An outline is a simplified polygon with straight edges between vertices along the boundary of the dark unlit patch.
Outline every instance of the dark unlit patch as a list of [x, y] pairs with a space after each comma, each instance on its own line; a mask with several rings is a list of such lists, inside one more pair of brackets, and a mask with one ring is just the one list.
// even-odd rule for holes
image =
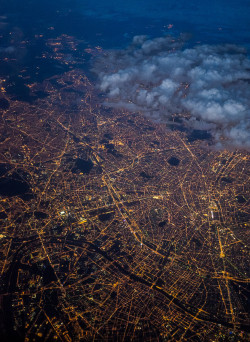
[[28, 200], [31, 193], [30, 187], [29, 187], [28, 183], [24, 180], [15, 172], [11, 175], [5, 175], [4, 177], [0, 178], [0, 195], [9, 197], [18, 196], [22, 197], [24, 200]]
[[194, 130], [189, 134], [187, 136], [188, 142], [193, 142], [197, 140], [210, 140], [212, 137], [211, 133], [207, 132], [209, 131], [201, 130]]
[[76, 173], [78, 171], [82, 172], [84, 174], [89, 174], [92, 169], [94, 165], [91, 159], [86, 159], [77, 158], [75, 164], [75, 165], [72, 170], [73, 173]]
[[177, 158], [172, 156], [169, 160], [168, 158], [168, 163], [172, 166], [178, 166], [180, 164], [180, 160]]
[[105, 214], [100, 214], [98, 217], [101, 222], [105, 222], [110, 220], [113, 216], [113, 213], [103, 213]]
[[9, 101], [8, 100], [4, 98], [0, 98], [0, 110], [5, 110], [9, 109], [10, 105]]
[[246, 200], [244, 196], [243, 195], [240, 195], [236, 196], [236, 201], [237, 199], [238, 203], [243, 204], [247, 201]]

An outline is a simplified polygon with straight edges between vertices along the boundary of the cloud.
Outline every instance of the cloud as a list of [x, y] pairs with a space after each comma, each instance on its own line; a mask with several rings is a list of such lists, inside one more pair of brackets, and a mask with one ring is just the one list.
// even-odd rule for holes
[[4, 48], [0, 48], [0, 53], [3, 53], [10, 54], [14, 52], [15, 52], [16, 49], [14, 48], [16, 47], [10, 46]]
[[175, 113], [182, 117], [184, 125], [193, 129], [209, 130], [213, 137], [217, 147], [224, 148], [237, 148], [250, 149], [250, 61], [247, 57], [244, 49], [234, 45], [201, 45], [190, 48], [182, 48], [187, 37], [183, 36], [176, 40], [171, 37], [157, 38], [150, 40], [145, 36], [136, 36], [129, 47], [123, 50], [113, 50], [109, 51], [97, 60], [94, 70], [99, 75], [99, 89], [108, 95], [105, 105], [113, 107], [120, 107], [135, 111], [141, 111], [148, 117], [159, 122], [168, 122]]

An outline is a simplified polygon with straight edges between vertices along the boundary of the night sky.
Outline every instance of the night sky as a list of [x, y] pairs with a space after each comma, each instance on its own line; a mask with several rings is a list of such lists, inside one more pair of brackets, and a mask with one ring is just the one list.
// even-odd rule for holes
[[96, 0], [88, 1], [84, 0], [40, 1], [28, 1], [20, 2], [14, 0], [10, 1], [2, 0], [1, 15], [6, 16], [6, 21], [15, 26], [30, 33], [36, 30], [44, 31], [49, 24], [55, 26], [56, 30], [74, 34], [86, 40], [91, 44], [99, 43], [108, 47], [113, 47], [129, 42], [134, 35], [143, 34], [148, 34], [153, 37], [170, 33], [175, 35], [186, 31], [192, 35], [192, 41], [212, 44], [217, 43], [235, 43], [249, 47], [250, 39], [249, 21], [250, 9], [249, 0], [208, 0], [174, 1], [156, 0], [152, 2], [148, 0], [108, 1]]

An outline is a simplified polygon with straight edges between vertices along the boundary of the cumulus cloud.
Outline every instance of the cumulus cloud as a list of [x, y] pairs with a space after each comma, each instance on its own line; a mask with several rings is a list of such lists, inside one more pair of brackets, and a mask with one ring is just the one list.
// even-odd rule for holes
[[148, 117], [159, 122], [167, 122], [177, 113], [182, 119], [185, 126], [196, 129], [207, 130], [211, 133], [217, 146], [222, 148], [226, 147], [250, 149], [250, 61], [247, 57], [244, 49], [233, 45], [201, 45], [190, 48], [183, 48], [186, 37], [183, 36], [176, 40], [171, 37], [156, 38], [151, 40], [144, 36], [136, 36], [129, 47], [124, 50], [115, 50], [109, 51], [96, 62], [95, 69], [99, 76], [99, 87], [101, 91], [107, 94], [106, 106], [119, 107], [134, 111], [141, 111]]

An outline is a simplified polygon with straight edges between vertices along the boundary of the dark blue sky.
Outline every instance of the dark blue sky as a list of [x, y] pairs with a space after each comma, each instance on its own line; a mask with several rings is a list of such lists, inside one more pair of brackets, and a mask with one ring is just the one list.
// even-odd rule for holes
[[[221, 43], [230, 42], [249, 46], [250, 40], [249, 20], [250, 16], [250, 0], [178, 0], [129, 0], [125, 1], [121, 0], [111, 0], [105, 1], [99, 0], [83, 1], [78, 1], [82, 14], [100, 20], [105, 20], [110, 25], [110, 29], [115, 29], [116, 25], [120, 28], [121, 22], [125, 23], [123, 29], [126, 38], [139, 33], [150, 33], [149, 26], [151, 26], [151, 31], [152, 35], [158, 35], [170, 32], [177, 34], [184, 31], [192, 34], [194, 42], [199, 41], [209, 43]], [[167, 28], [170, 23], [174, 26], [170, 29]]]
[[192, 33], [192, 43], [198, 42], [211, 44], [218, 43], [234, 43], [250, 47], [250, 27], [249, 23], [250, 13], [250, 0], [244, 0], [153, 0], [90, 0], [53, 0], [33, 1], [1, 0], [0, 15], [7, 15], [7, 19], [12, 21], [13, 25], [24, 26], [30, 30], [40, 29], [45, 30], [48, 25], [54, 26], [59, 35], [62, 31], [74, 35], [86, 40], [90, 45], [97, 44], [107, 47], [117, 47], [129, 43], [134, 35], [147, 34], [152, 37], [161, 36], [167, 33], [177, 35], [181, 32]]

